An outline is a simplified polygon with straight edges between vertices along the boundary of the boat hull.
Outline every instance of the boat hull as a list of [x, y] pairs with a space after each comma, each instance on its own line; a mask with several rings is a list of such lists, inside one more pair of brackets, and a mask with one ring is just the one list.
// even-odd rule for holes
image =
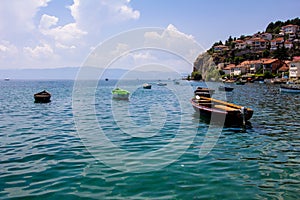
[[115, 99], [122, 100], [128, 100], [129, 98], [129, 94], [113, 94], [113, 98]]
[[300, 86], [295, 87], [297, 86], [281, 86], [280, 88], [280, 92], [289, 93], [300, 93]]
[[143, 87], [145, 89], [151, 89], [152, 86], [149, 84], [144, 84]]
[[223, 87], [219, 87], [219, 91], [224, 91], [229, 92], [233, 90], [235, 88], [229, 87], [225, 87], [227, 86]]
[[44, 91], [34, 94], [35, 103], [47, 103], [51, 102], [51, 94], [45, 91]]
[[226, 105], [215, 104], [214, 102], [201, 104], [195, 99], [194, 98], [190, 101], [195, 111], [199, 112], [201, 118], [203, 118], [207, 121], [209, 121], [213, 119], [215, 123], [223, 123], [224, 121], [224, 125], [241, 125], [245, 122], [249, 121], [251, 118], [253, 114], [253, 110], [245, 108], [245, 110], [244, 117], [240, 109], [232, 109], [228, 110], [217, 108], [220, 107], [226, 107]]

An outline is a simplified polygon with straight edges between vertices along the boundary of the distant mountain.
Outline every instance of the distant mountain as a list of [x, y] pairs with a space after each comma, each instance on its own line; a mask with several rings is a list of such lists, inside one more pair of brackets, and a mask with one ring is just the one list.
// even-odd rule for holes
[[4, 80], [6, 78], [13, 80], [75, 80], [78, 76], [79, 71], [80, 73], [80, 79], [99, 79], [103, 80], [107, 78], [108, 79], [118, 79], [122, 78], [127, 79], [142, 79], [146, 80], [147, 79], [151, 80], [162, 79], [174, 79], [180, 78], [183, 76], [175, 72], [149, 71], [128, 70], [124, 69], [102, 69], [91, 67], [79, 68], [81, 67], [63, 67], [65, 68], [41, 69], [0, 69], [0, 80]]

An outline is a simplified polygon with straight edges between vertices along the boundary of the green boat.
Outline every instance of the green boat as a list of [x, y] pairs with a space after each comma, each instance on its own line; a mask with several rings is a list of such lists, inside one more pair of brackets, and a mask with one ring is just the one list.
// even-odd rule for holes
[[122, 89], [118, 88], [114, 88], [116, 89], [112, 90], [112, 94], [114, 99], [127, 100], [128, 100], [130, 93], [129, 91]]

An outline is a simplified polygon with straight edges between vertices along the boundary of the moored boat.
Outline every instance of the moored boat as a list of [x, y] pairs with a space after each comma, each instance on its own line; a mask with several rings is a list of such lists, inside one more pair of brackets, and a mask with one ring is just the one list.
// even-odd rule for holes
[[143, 88], [146, 89], [151, 89], [152, 85], [147, 83], [145, 83], [144, 85], [143, 83]]
[[224, 91], [228, 92], [233, 90], [234, 88], [233, 87], [225, 86], [219, 86], [219, 91]]
[[122, 89], [118, 88], [114, 88], [116, 89], [112, 90], [112, 95], [114, 99], [124, 100], [128, 100], [130, 93], [129, 91]]
[[252, 109], [237, 105], [219, 100], [202, 96], [195, 96], [195, 97], [191, 99], [191, 103], [194, 109], [198, 112], [200, 112], [200, 116], [210, 119], [212, 115], [213, 115], [215, 119], [217, 119], [224, 120], [224, 124], [227, 125], [245, 125], [247, 121], [249, 121], [253, 114], [253, 110]]
[[167, 83], [160, 82], [156, 84], [159, 86], [167, 86]]
[[51, 94], [45, 90], [44, 91], [34, 94], [35, 103], [47, 103], [51, 101], [50, 98], [51, 98]]
[[293, 93], [300, 93], [300, 84], [284, 84], [280, 85], [280, 92]]
[[215, 90], [210, 88], [197, 87], [197, 88], [194, 92], [195, 96], [197, 95], [199, 96], [210, 97], [214, 94]]

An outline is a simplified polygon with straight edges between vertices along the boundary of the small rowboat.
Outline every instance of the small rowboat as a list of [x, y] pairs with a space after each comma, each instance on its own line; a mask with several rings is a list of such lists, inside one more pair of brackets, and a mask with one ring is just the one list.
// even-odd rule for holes
[[224, 91], [228, 92], [233, 90], [235, 88], [231, 87], [225, 86], [220, 86], [219, 89], [219, 91]]
[[118, 88], [114, 88], [116, 89], [112, 90], [112, 94], [114, 99], [124, 100], [128, 100], [130, 93], [129, 91], [122, 89]]
[[143, 88], [146, 89], [151, 89], [152, 85], [151, 87], [151, 84], [145, 83], [144, 85], [143, 83]]
[[284, 85], [280, 85], [280, 90], [281, 92], [292, 93], [300, 93], [300, 85], [298, 84], [282, 84]]
[[211, 119], [212, 114], [216, 120], [217, 119], [224, 120], [224, 124], [229, 125], [245, 125], [247, 121], [249, 121], [253, 114], [253, 110], [249, 108], [247, 108], [237, 105], [219, 100], [202, 96], [195, 96], [195, 97], [191, 99], [191, 103], [194, 109], [198, 112], [200, 112], [200, 116], [205, 117], [203, 118]]
[[35, 103], [47, 103], [51, 101], [50, 98], [51, 98], [51, 94], [45, 90], [44, 91], [34, 94]]

